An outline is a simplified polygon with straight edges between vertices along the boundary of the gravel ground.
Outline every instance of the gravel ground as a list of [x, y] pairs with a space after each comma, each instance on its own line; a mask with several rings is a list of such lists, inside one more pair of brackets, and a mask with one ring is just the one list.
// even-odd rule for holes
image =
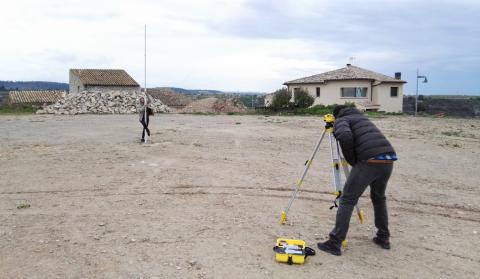
[[299, 267], [275, 263], [272, 248], [278, 236], [304, 239], [309, 246], [316, 248], [316, 243], [325, 239], [334, 222], [335, 212], [328, 209], [333, 199], [327, 147], [322, 146], [303, 185], [303, 191], [293, 205], [286, 225], [279, 225], [280, 213], [287, 202], [293, 186], [323, 127], [320, 117], [207, 116], [167, 114], [153, 116], [152, 121], [152, 144], [139, 144], [141, 128], [136, 115], [106, 115], [54, 116], [48, 115], [0, 116], [0, 278], [333, 278], [480, 278], [480, 120], [393, 117], [373, 119], [396, 147], [399, 158], [387, 190], [393, 248], [389, 251], [377, 248], [371, 241], [374, 231], [372, 207], [366, 191], [360, 202], [366, 213], [366, 223], [361, 225], [352, 217], [347, 248], [341, 258], [318, 252]]

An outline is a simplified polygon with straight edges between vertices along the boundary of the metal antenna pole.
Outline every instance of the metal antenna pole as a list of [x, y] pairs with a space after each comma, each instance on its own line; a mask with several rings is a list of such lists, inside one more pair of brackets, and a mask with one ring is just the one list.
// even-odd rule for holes
[[146, 38], [146, 26], [145, 24], [144, 31], [144, 87], [145, 95], [147, 92], [147, 81], [146, 77], [147, 65], [147, 56], [146, 51], [147, 53]]
[[418, 81], [419, 71], [417, 67], [416, 82], [416, 90], [415, 105], [415, 111], [414, 115], [416, 118], [417, 114], [417, 110], [418, 96]]

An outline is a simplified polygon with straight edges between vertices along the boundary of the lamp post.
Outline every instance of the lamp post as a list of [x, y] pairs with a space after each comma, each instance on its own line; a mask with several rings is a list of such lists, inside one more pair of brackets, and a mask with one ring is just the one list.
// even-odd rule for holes
[[415, 106], [415, 117], [417, 116], [418, 106], [418, 80], [424, 78], [423, 83], [427, 83], [428, 81], [426, 76], [421, 76], [420, 77], [418, 68], [417, 67], [416, 84], [416, 89]]

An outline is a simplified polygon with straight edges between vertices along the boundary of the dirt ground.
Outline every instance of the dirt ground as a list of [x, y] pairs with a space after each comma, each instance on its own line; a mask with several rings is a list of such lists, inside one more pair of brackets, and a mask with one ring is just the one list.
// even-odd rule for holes
[[[293, 205], [286, 225], [279, 225], [280, 214], [324, 125], [320, 117], [208, 116], [167, 114], [157, 115], [151, 120], [152, 144], [139, 144], [140, 126], [136, 115], [28, 116], [0, 116], [0, 278], [328, 278], [480, 278], [480, 120], [418, 118], [394, 116], [374, 120], [394, 145], [399, 156], [387, 192], [393, 248], [388, 251], [377, 248], [370, 240], [374, 234], [373, 213], [367, 189], [359, 203], [366, 212], [366, 222], [362, 225], [353, 217], [348, 237], [349, 245], [340, 258], [316, 250], [316, 243], [325, 239], [334, 222], [335, 211], [328, 210], [333, 201], [328, 149], [323, 145], [303, 186], [303, 191]], [[291, 266], [275, 262], [272, 248], [278, 236], [304, 239], [318, 254], [308, 258], [305, 265]]]

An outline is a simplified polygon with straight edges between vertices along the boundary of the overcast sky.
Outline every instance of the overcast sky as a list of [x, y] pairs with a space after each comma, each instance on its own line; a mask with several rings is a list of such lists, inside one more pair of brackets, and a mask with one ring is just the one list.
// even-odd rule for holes
[[428, 76], [429, 84], [420, 84], [420, 93], [480, 94], [480, 0], [373, 1], [309, 0], [190, 0], [145, 0], [141, 1], [59, 0], [0, 0], [0, 80], [39, 80], [68, 82], [68, 68], [123, 68], [143, 85], [144, 24], [147, 24], [148, 87], [168, 86], [215, 89], [231, 91], [256, 91], [269, 92], [279, 88], [286, 81], [343, 67], [354, 56], [353, 64], [365, 68], [393, 76], [394, 72], [401, 71], [403, 79], [407, 81], [406, 93], [415, 93], [415, 69]]

